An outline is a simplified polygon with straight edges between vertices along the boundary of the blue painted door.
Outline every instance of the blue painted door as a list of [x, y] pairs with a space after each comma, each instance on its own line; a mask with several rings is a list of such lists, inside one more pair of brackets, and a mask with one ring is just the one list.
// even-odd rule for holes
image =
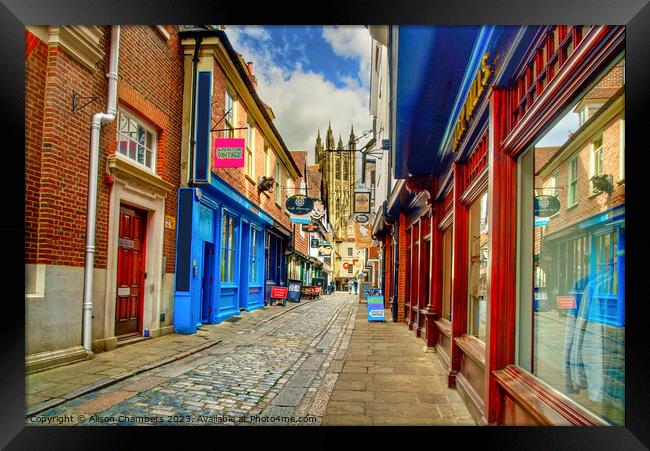
[[214, 247], [213, 243], [205, 242], [204, 245], [203, 273], [202, 284], [202, 323], [210, 323], [210, 315], [212, 308], [211, 304], [214, 280], [213, 278], [214, 258]]
[[239, 306], [240, 310], [248, 308], [248, 293], [250, 268], [249, 263], [250, 259], [249, 252], [250, 224], [246, 221], [242, 221], [240, 256], [240, 260], [239, 261], [241, 266], [240, 275]]

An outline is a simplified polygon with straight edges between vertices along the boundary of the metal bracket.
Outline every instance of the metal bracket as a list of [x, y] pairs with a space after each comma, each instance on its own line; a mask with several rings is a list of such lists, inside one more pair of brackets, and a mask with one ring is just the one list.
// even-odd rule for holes
[[[72, 99], [72, 112], [75, 113], [90, 104], [96, 101], [101, 101], [101, 97], [97, 96], [81, 96], [80, 94], [73, 90]], [[87, 100], [83, 105], [79, 106], [79, 100]]]

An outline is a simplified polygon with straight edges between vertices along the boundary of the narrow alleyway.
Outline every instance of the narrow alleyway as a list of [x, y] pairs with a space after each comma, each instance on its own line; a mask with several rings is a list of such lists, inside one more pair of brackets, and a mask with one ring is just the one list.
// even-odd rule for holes
[[[27, 424], [71, 425], [111, 425], [168, 424], [181, 425], [242, 424], [265, 425], [284, 424], [307, 425], [330, 424], [473, 424], [457, 393], [446, 388], [443, 371], [436, 355], [423, 352], [421, 341], [409, 334], [405, 326], [389, 322], [368, 324], [366, 317], [366, 308], [345, 292], [291, 306], [289, 311], [277, 306], [245, 314], [234, 323], [203, 327], [203, 335], [219, 336], [219, 341], [187, 357], [143, 371], [109, 386], [76, 398], [27, 418]], [[132, 346], [134, 359], [143, 357], [135, 349], [147, 346], [158, 348], [155, 340]], [[103, 368], [103, 362], [83, 362], [89, 368], [94, 364]], [[148, 362], [135, 360], [132, 364], [143, 366]], [[66, 371], [64, 367], [56, 370], [60, 375]], [[103, 361], [112, 353], [105, 353]], [[74, 375], [69, 366], [67, 372]]]

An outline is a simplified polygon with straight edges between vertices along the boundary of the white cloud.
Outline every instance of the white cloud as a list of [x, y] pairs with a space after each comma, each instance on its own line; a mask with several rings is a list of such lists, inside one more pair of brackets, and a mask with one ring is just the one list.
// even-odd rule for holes
[[331, 46], [335, 54], [344, 58], [359, 58], [359, 77], [364, 87], [369, 85], [371, 49], [371, 39], [368, 30], [362, 26], [334, 26], [323, 28], [323, 37]]
[[[309, 164], [313, 164], [313, 152], [318, 129], [324, 139], [330, 119], [337, 143], [340, 133], [345, 144], [349, 140], [350, 126], [354, 125], [355, 133], [358, 137], [363, 131], [371, 128], [372, 124], [368, 108], [369, 89], [352, 78], [344, 79], [344, 86], [340, 88], [320, 74], [304, 69], [303, 64], [309, 61], [305, 52], [305, 44], [292, 40], [283, 40], [282, 48], [275, 48], [269, 45], [256, 45], [245, 27], [227, 27], [226, 32], [235, 50], [242, 54], [246, 61], [253, 61], [255, 74], [258, 81], [258, 93], [264, 102], [271, 106], [276, 117], [275, 124], [287, 146], [291, 150], [308, 150]], [[297, 61], [291, 61], [289, 67], [280, 65], [280, 61], [286, 61], [287, 52], [298, 50], [303, 56]], [[268, 33], [260, 33], [256, 31], [264, 42]], [[359, 148], [366, 141], [357, 143]], [[368, 43], [367, 54], [371, 50]]]

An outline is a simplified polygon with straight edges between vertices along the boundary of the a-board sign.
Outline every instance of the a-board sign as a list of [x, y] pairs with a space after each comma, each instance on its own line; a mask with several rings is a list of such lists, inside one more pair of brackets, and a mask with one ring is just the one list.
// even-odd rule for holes
[[287, 298], [288, 291], [287, 287], [274, 286], [271, 290], [271, 299], [274, 300], [283, 300]]
[[289, 197], [286, 201], [285, 206], [288, 211], [296, 215], [306, 215], [312, 212], [314, 205], [313, 199], [301, 194], [300, 194]]
[[384, 296], [377, 296], [371, 295], [367, 297], [368, 317], [368, 321], [384, 321]]
[[300, 302], [301, 295], [302, 281], [294, 279], [288, 279], [288, 287], [287, 300], [294, 302]]
[[366, 302], [368, 297], [372, 295], [372, 283], [370, 282], [360, 282], [359, 287], [359, 302], [361, 303]]

